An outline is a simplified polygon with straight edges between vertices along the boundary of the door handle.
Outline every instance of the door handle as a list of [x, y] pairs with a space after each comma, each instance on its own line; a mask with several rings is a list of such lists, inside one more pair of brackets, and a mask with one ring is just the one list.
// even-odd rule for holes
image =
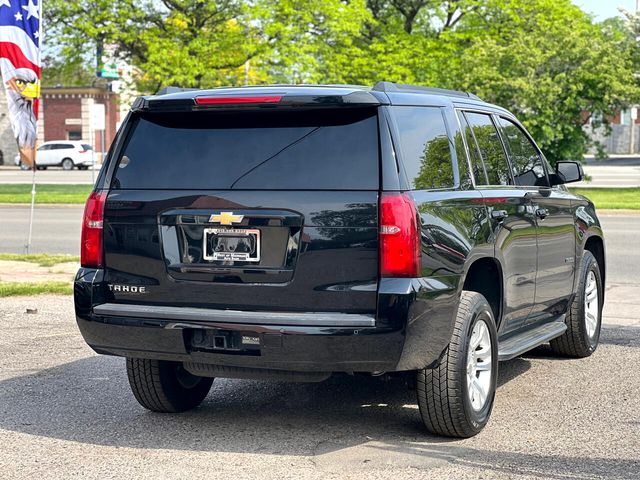
[[545, 219], [548, 215], [549, 213], [547, 209], [542, 208], [538, 208], [535, 212], [536, 216], [541, 219]]
[[506, 218], [508, 217], [508, 212], [505, 210], [492, 210], [491, 215], [492, 219], [497, 220], [495, 221], [501, 222]]
[[524, 194], [524, 198], [528, 200], [532, 200], [533, 199], [542, 197], [542, 194], [538, 191], [529, 191]]

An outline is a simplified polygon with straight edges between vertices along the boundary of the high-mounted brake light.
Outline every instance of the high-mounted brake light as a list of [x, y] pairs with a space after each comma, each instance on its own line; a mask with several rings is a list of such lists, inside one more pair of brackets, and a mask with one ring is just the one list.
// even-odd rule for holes
[[91, 268], [100, 268], [103, 264], [103, 232], [104, 210], [106, 196], [106, 192], [97, 192], [93, 191], [90, 195], [86, 202], [83, 220], [81, 238], [81, 266]]
[[380, 201], [380, 227], [379, 231], [380, 245], [380, 272], [382, 277], [420, 277], [420, 238], [417, 212], [412, 199], [407, 193], [382, 193]]
[[206, 105], [229, 104], [265, 103], [277, 103], [282, 99], [282, 95], [265, 95], [261, 96], [239, 96], [233, 97], [229, 96], [207, 97], [195, 97], [195, 101], [197, 105]]

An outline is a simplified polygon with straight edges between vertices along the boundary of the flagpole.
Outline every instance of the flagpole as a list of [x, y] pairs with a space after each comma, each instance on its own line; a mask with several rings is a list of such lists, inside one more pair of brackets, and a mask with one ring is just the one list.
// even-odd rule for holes
[[31, 202], [30, 215], [29, 226], [28, 239], [26, 247], [26, 254], [29, 254], [32, 240], [32, 233], [34, 214], [35, 203], [36, 187], [35, 179], [36, 171], [35, 164], [33, 168], [32, 179]]
[[[37, 157], [37, 142], [34, 148], [32, 182], [31, 198], [30, 215], [28, 237], [27, 243], [25, 249], [27, 254], [29, 254], [31, 246], [34, 215], [35, 206], [36, 184], [35, 178], [36, 174]], [[38, 67], [41, 67], [42, 37], [43, 26], [42, 9], [42, 0], [40, 0], [38, 7], [39, 9], [38, 44]], [[34, 112], [37, 117], [40, 112]], [[38, 102], [38, 109], [39, 107], [39, 100]], [[41, 84], [41, 77], [40, 80], [40, 86]]]

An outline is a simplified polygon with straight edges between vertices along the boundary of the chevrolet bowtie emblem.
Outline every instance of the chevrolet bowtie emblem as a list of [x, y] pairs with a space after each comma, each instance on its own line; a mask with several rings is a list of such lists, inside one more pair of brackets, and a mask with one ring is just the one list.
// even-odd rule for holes
[[233, 212], [222, 212], [219, 214], [215, 214], [211, 215], [209, 219], [209, 223], [218, 223], [221, 225], [231, 225], [235, 223], [241, 223], [244, 217], [243, 215], [234, 215]]

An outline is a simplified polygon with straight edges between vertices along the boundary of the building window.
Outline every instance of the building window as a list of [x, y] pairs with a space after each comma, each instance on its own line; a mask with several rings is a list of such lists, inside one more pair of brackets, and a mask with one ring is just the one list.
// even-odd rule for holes
[[625, 109], [621, 111], [620, 116], [620, 125], [627, 125], [627, 126], [631, 124], [631, 111], [627, 109]]
[[68, 133], [68, 137], [67, 139], [71, 141], [77, 141], [82, 139], [82, 132], [80, 131], [69, 131]]

